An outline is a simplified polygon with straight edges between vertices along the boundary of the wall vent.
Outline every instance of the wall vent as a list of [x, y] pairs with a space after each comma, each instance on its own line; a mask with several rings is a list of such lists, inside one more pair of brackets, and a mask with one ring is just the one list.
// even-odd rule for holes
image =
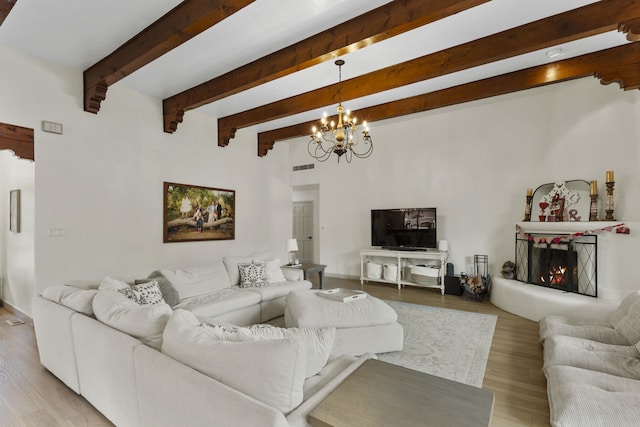
[[312, 163], [310, 164], [298, 165], [293, 167], [292, 170], [294, 171], [298, 171], [310, 169], [314, 169], [315, 165]]

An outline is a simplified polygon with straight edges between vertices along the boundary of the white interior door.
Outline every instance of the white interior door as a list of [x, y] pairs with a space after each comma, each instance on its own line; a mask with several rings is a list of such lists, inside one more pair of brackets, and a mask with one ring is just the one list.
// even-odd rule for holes
[[309, 263], [313, 262], [313, 202], [309, 201], [303, 202], [293, 202], [293, 237], [297, 240], [299, 249], [297, 253], [297, 256], [300, 261]]

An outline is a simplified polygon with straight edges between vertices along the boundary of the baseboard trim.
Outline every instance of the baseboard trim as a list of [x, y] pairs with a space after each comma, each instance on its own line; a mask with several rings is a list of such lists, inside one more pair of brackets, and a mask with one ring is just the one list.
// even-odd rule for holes
[[359, 280], [360, 278], [359, 276], [347, 275], [343, 274], [331, 273], [327, 273], [326, 272], [325, 277], [333, 278], [344, 279]]
[[5, 309], [10, 313], [21, 320], [27, 324], [32, 325], [33, 325], [33, 319], [29, 316], [20, 310], [5, 301], [1, 300], [0, 301], [0, 306]]

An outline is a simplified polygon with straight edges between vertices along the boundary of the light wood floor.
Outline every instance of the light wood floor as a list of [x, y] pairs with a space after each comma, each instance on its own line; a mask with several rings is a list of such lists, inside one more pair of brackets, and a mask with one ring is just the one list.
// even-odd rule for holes
[[[370, 282], [364, 284], [364, 290], [379, 298], [496, 315], [498, 319], [484, 379], [484, 387], [495, 394], [495, 403], [491, 427], [549, 426], [549, 411], [546, 390], [546, 381], [542, 372], [542, 349], [538, 341], [538, 324], [500, 310], [487, 301], [481, 303], [465, 301], [461, 297], [449, 295], [442, 296], [437, 290], [414, 287], [407, 287], [398, 291], [394, 286]], [[82, 397], [77, 395], [40, 365], [32, 325], [9, 326], [5, 321], [15, 317], [4, 308], [0, 308], [0, 425], [4, 427], [23, 426], [107, 426], [112, 425]], [[360, 289], [360, 281], [330, 278], [325, 278], [325, 288], [341, 287]]]

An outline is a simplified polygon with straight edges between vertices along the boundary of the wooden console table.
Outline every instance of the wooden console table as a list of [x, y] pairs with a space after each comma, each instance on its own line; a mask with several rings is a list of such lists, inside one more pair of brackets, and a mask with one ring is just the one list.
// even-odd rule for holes
[[[375, 281], [395, 284], [400, 290], [403, 285], [419, 286], [440, 289], [443, 296], [445, 293], [445, 287], [444, 282], [446, 262], [448, 256], [447, 252], [435, 250], [430, 250], [400, 251], [380, 249], [364, 249], [360, 251], [361, 263], [361, 270], [360, 281], [362, 286], [364, 281]], [[404, 271], [404, 267], [410, 265], [411, 261], [424, 261], [426, 260], [435, 260], [438, 265], [438, 276], [433, 284], [420, 283], [405, 275]], [[397, 272], [395, 280], [387, 280], [382, 277], [381, 278], [366, 276], [365, 269], [366, 262], [372, 260], [392, 263], [397, 266]]]
[[287, 265], [282, 266], [282, 268], [287, 268], [298, 269], [303, 270], [303, 278], [308, 281], [309, 273], [314, 272], [318, 272], [319, 282], [319, 289], [324, 289], [323, 285], [323, 281], [324, 271], [327, 265], [308, 263], [301, 263], [303, 264], [293, 266]]
[[309, 414], [307, 420], [313, 427], [389, 427], [430, 427], [485, 427], [489, 425], [493, 408], [494, 396], [490, 391], [434, 376], [374, 359], [370, 359], [354, 372], [315, 408]]

